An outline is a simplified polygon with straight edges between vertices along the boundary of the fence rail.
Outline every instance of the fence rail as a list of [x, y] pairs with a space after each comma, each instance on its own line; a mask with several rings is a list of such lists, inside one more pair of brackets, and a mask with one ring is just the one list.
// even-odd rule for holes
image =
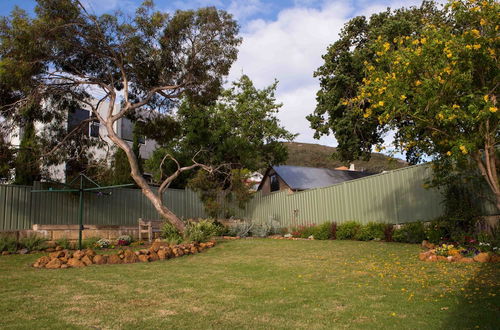
[[[346, 182], [323, 188], [309, 190], [292, 194], [285, 191], [276, 192], [265, 196], [259, 191], [243, 210], [235, 208], [236, 217], [251, 220], [258, 223], [265, 223], [271, 220], [279, 221], [282, 226], [317, 224], [328, 221], [335, 221], [339, 223], [350, 220], [354, 220], [364, 223], [371, 221], [387, 223], [401, 223], [430, 220], [443, 214], [442, 196], [439, 191], [424, 188], [425, 181], [431, 174], [431, 168], [426, 163]], [[0, 185], [0, 230], [30, 229], [33, 224], [77, 224], [78, 215], [78, 195], [69, 193], [31, 193], [31, 189], [41, 189], [39, 182], [35, 187], [26, 186]], [[85, 194], [84, 223], [98, 225], [136, 225], [138, 218], [158, 218], [157, 212], [139, 189], [111, 189], [111, 195]], [[187, 218], [206, 217], [202, 203], [195, 191], [170, 189], [164, 194], [164, 203], [180, 217]], [[483, 215], [489, 215], [498, 213], [494, 205], [484, 202]]]

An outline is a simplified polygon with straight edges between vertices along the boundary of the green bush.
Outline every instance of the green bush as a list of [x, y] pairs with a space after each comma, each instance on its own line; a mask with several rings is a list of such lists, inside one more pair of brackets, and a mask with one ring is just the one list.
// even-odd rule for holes
[[73, 245], [67, 238], [61, 238], [57, 240], [56, 239], [56, 244], [64, 249], [70, 249], [74, 246]]
[[354, 221], [350, 221], [337, 225], [336, 238], [341, 240], [346, 239], [355, 239], [361, 227], [362, 226], [358, 223]]
[[330, 222], [326, 222], [322, 224], [314, 227], [313, 226], [312, 234], [314, 238], [314, 239], [321, 240], [327, 240], [331, 238], [331, 228], [332, 224]]
[[15, 238], [8, 236], [0, 236], [0, 252], [7, 251], [11, 253], [16, 253], [18, 244]]
[[251, 236], [255, 237], [259, 237], [263, 238], [268, 236], [269, 235], [271, 231], [270, 227], [266, 224], [254, 224], [250, 230]]
[[247, 237], [251, 231], [252, 227], [253, 227], [253, 223], [244, 221], [245, 222], [240, 222], [233, 224], [229, 227], [229, 235], [232, 236], [237, 237], [235, 236], [243, 237]]
[[34, 234], [35, 235], [30, 235], [21, 239], [19, 244], [30, 251], [43, 250], [47, 248], [47, 239]]
[[190, 241], [195, 242], [205, 242], [209, 240], [216, 235], [217, 231], [217, 227], [211, 222], [207, 220], [203, 220], [198, 222], [193, 222], [188, 225], [186, 229], [186, 236]]
[[413, 223], [408, 223], [403, 225], [399, 228], [394, 230], [393, 237], [394, 241], [398, 242], [413, 243], [419, 243], [426, 239], [426, 234], [424, 224], [421, 222], [417, 222]]
[[160, 236], [170, 243], [171, 244], [178, 244], [182, 242], [183, 241], [183, 237], [182, 236], [175, 226], [174, 226], [169, 222], [165, 222], [162, 227]]
[[381, 240], [385, 238], [384, 232], [385, 228], [385, 224], [381, 223], [370, 222], [365, 225], [362, 225], [355, 238], [358, 240], [364, 241], [375, 240]]
[[82, 249], [93, 249], [97, 246], [97, 242], [101, 239], [98, 237], [90, 237], [83, 240], [82, 241]]

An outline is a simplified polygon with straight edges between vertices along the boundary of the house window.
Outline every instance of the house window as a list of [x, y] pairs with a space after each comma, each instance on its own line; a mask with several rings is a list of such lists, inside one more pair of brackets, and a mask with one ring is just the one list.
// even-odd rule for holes
[[274, 174], [270, 176], [270, 192], [279, 191], [280, 187], [278, 177], [276, 174]]
[[99, 137], [99, 129], [100, 125], [99, 121], [98, 121], [95, 120], [90, 123], [90, 136], [93, 137]]
[[[121, 138], [128, 141], [132, 142], [134, 138], [134, 124], [130, 119], [126, 118], [122, 118], [121, 121]], [[138, 136], [138, 142], [141, 144], [145, 144], [145, 137], [143, 136]]]
[[[76, 110], [70, 112], [68, 116], [68, 131], [70, 132], [81, 124], [82, 121], [86, 120], [90, 117], [90, 113], [88, 110], [82, 109], [74, 109]], [[88, 123], [84, 125], [83, 126], [80, 132], [88, 137], [89, 133], [89, 125]]]

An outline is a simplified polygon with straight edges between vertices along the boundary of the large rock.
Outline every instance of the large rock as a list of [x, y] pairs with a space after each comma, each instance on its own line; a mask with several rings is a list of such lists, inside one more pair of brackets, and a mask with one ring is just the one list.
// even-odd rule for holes
[[121, 264], [122, 262], [122, 260], [119, 255], [112, 254], [114, 255], [109, 255], [107, 261], [108, 264]]
[[60, 251], [64, 249], [63, 248], [62, 246], [56, 246], [55, 249], [56, 251]]
[[66, 254], [62, 251], [57, 251], [55, 252], [49, 253], [49, 257], [51, 258], [55, 258], [64, 257], [65, 255]]
[[86, 266], [88, 266], [92, 264], [93, 264], [92, 257], [88, 256], [89, 255], [84, 255], [81, 260]]
[[496, 254], [493, 254], [490, 259], [490, 262], [496, 263], [500, 262], [500, 255]]
[[83, 251], [79, 250], [75, 251], [73, 254], [73, 258], [80, 260], [85, 254]]
[[39, 267], [43, 267], [51, 261], [51, 258], [47, 256], [44, 256], [40, 257], [37, 261], [37, 262], [39, 265]]
[[167, 259], [167, 253], [165, 249], [162, 249], [158, 250], [157, 254], [160, 260], [163, 260]]
[[459, 259], [458, 262], [467, 263], [472, 263], [474, 262], [473, 258], [464, 257], [464, 258]]
[[474, 261], [483, 263], [488, 262], [489, 262], [491, 257], [490, 256], [488, 253], [483, 253], [485, 252], [477, 254], [474, 258], [473, 257]]
[[158, 252], [162, 246], [163, 247], [168, 246], [168, 243], [163, 241], [155, 241], [150, 248], [150, 250], [155, 251], [153, 252]]
[[61, 267], [62, 263], [59, 259], [55, 258], [53, 258], [50, 262], [45, 265], [45, 268], [52, 269], [56, 269]]
[[142, 262], [149, 262], [149, 258], [150, 258], [148, 255], [142, 254], [138, 256], [139, 261]]
[[124, 255], [124, 258], [122, 259], [123, 263], [127, 263], [126, 264], [138, 262], [139, 260], [138, 256], [132, 251], [131, 250], [127, 250]]
[[149, 258], [150, 256], [150, 261], [158, 261], [160, 259], [157, 253], [153, 251], [150, 251]]
[[92, 257], [96, 255], [95, 251], [91, 249], [86, 249], [84, 252], [85, 255], [89, 257]]
[[107, 260], [107, 256], [101, 255], [97, 255], [93, 258], [93, 262], [98, 265], [106, 264]]
[[85, 267], [85, 264], [80, 260], [76, 258], [71, 258], [69, 259], [68, 260], [67, 265], [71, 266], [76, 268]]

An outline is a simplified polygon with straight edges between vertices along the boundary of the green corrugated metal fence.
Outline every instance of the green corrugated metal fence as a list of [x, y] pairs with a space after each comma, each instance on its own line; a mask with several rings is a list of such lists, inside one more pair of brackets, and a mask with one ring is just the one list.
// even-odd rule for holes
[[[324, 188], [310, 190], [292, 194], [282, 191], [263, 196], [259, 191], [243, 210], [236, 209], [236, 217], [262, 223], [277, 219], [284, 227], [296, 225], [318, 224], [327, 221], [335, 221], [339, 223], [350, 220], [354, 220], [364, 223], [371, 221], [387, 223], [400, 223], [430, 220], [443, 214], [442, 195], [436, 190], [424, 188], [424, 183], [431, 173], [430, 165], [422, 164], [346, 182]], [[31, 193], [32, 187], [22, 186], [0, 185], [0, 230], [29, 229], [34, 224], [77, 224], [78, 196], [67, 193]], [[112, 189], [110, 195], [85, 194], [84, 223], [100, 225], [136, 225], [138, 217], [154, 219], [158, 217], [157, 212], [138, 189]], [[165, 194], [165, 203], [178, 217], [189, 218], [206, 217], [203, 205], [194, 191], [169, 189]], [[496, 214], [496, 208], [485, 204], [483, 215]]]
[[350, 220], [354, 220], [364, 223], [371, 221], [389, 223], [400, 223], [427, 220], [437, 217], [443, 213], [441, 194], [437, 190], [424, 189], [424, 184], [429, 175], [431, 170], [429, 166], [424, 164], [358, 179], [327, 187], [290, 194], [284, 191], [277, 192], [264, 196], [259, 192], [251, 202], [247, 204], [246, 209], [239, 212], [239, 216], [251, 219], [257, 222], [267, 222], [272, 219], [280, 222], [282, 226], [286, 226], [316, 224], [328, 221], [335, 221], [339, 223]]

